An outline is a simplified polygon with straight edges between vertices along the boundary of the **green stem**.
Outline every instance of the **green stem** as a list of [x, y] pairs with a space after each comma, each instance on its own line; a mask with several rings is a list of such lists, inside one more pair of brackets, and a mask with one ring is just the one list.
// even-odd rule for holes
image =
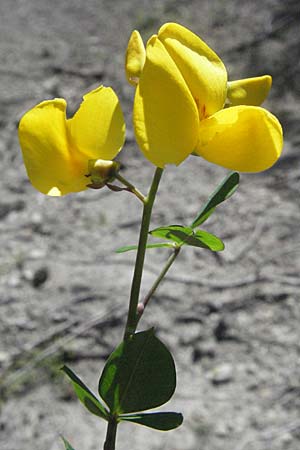
[[138, 318], [137, 309], [144, 263], [147, 241], [152, 210], [158, 187], [163, 171], [161, 168], [157, 168], [155, 172], [150, 190], [148, 196], [145, 198], [144, 203], [143, 213], [136, 259], [134, 272], [131, 290], [129, 307], [125, 331], [124, 335], [124, 339], [128, 339], [136, 330]]
[[128, 191], [132, 192], [138, 198], [139, 198], [144, 204], [146, 199], [145, 197], [135, 186], [122, 176], [121, 177], [120, 173], [116, 173], [115, 176], [115, 178], [119, 180], [122, 184], [128, 188]]
[[159, 285], [172, 265], [176, 259], [180, 251], [181, 247], [182, 246], [177, 246], [174, 250], [172, 254], [171, 254], [161, 272], [157, 278], [149, 291], [142, 301], [142, 308], [139, 309], [139, 315], [137, 321], [138, 323], [144, 311], [150, 300], [156, 291]]
[[111, 417], [108, 422], [106, 438], [104, 443], [103, 450], [115, 450], [116, 434], [117, 430], [117, 426], [118, 424], [116, 419], [112, 417]]

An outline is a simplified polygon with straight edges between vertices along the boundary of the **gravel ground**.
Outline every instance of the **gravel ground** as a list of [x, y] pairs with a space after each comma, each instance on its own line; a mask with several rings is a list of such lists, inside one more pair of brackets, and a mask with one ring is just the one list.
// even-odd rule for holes
[[[60, 199], [43, 196], [32, 188], [26, 176], [17, 140], [17, 123], [26, 110], [46, 98], [63, 97], [68, 100], [70, 115], [75, 111], [83, 93], [100, 84], [112, 85], [119, 95], [127, 120], [127, 142], [120, 158], [124, 168], [122, 172], [144, 192], [149, 185], [153, 170], [136, 148], [130, 121], [133, 90], [126, 83], [123, 68], [124, 53], [131, 31], [137, 28], [146, 40], [163, 22], [176, 21], [190, 28], [208, 42], [224, 60], [231, 79], [268, 73], [273, 75], [273, 90], [265, 105], [281, 119], [285, 134], [285, 147], [281, 160], [268, 172], [255, 175], [242, 175], [239, 191], [207, 222], [207, 229], [225, 240], [226, 250], [216, 256], [205, 251], [188, 249], [180, 255], [152, 302], [139, 328], [155, 326], [159, 335], [174, 354], [178, 375], [177, 392], [166, 408], [183, 412], [185, 420], [177, 431], [163, 433], [128, 424], [120, 425], [117, 449], [224, 450], [298, 450], [300, 445], [299, 321], [300, 217], [299, 203], [300, 183], [299, 149], [300, 141], [299, 103], [300, 91], [300, 9], [297, 0], [252, 0], [155, 1], [59, 0], [0, 0], [0, 156], [3, 169], [0, 181], [0, 377], [1, 387], [0, 446], [2, 450], [62, 450], [59, 434], [63, 433], [78, 450], [101, 449], [105, 431], [104, 424], [86, 412], [75, 398], [69, 384], [57, 369], [66, 361], [95, 391], [99, 374], [109, 353], [121, 339], [135, 255], [113, 253], [120, 246], [135, 243], [141, 214], [140, 202], [125, 193], [113, 193], [107, 190], [85, 192]], [[190, 221], [216, 185], [227, 174], [226, 170], [191, 157], [178, 168], [169, 168], [164, 175], [154, 211], [152, 226]], [[146, 262], [142, 291], [147, 292], [168, 254], [167, 249], [149, 251]]]

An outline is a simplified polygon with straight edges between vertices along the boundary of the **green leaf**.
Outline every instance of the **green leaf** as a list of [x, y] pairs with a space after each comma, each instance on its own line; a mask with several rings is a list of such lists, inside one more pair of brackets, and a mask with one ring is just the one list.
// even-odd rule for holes
[[[171, 243], [165, 242], [167, 243], [160, 243], [148, 244], [147, 243], [146, 248], [152, 248], [173, 247], [173, 244]], [[116, 250], [116, 253], [122, 253], [133, 250], [137, 250], [139, 246], [135, 245], [130, 245], [132, 246], [127, 246], [121, 247]]]
[[157, 413], [148, 413], [142, 414], [144, 413], [138, 414], [125, 416], [121, 416], [118, 418], [124, 421], [128, 421], [143, 425], [148, 427], [163, 431], [167, 431], [179, 427], [183, 421], [183, 417], [181, 413], [169, 412], [159, 412]]
[[61, 370], [70, 378], [75, 392], [78, 398], [90, 412], [106, 420], [107, 420], [108, 416], [106, 409], [104, 407], [91, 391], [88, 388], [77, 376], [71, 369], [64, 365]]
[[149, 330], [137, 333], [127, 340], [122, 342], [110, 356], [105, 366], [99, 382], [99, 393], [101, 397], [109, 407], [111, 412], [117, 414], [128, 413], [145, 410], [157, 407], [167, 402], [173, 394], [176, 386], [176, 374], [174, 362], [171, 354], [164, 344], [154, 335], [154, 329]]
[[224, 249], [224, 245], [222, 241], [217, 237], [203, 230], [194, 231], [191, 227], [184, 227], [180, 225], [171, 225], [164, 227], [160, 227], [150, 232], [154, 237], [158, 237], [167, 238], [173, 240], [178, 246], [186, 245], [208, 249], [212, 251], [221, 251]]
[[149, 232], [152, 236], [160, 238], [166, 238], [172, 240], [178, 244], [183, 244], [187, 238], [188, 236], [193, 234], [193, 229], [189, 227], [185, 227], [181, 225], [170, 225], [168, 226], [160, 227], [153, 230]]
[[237, 188], [239, 183], [239, 176], [238, 172], [232, 172], [226, 177], [212, 194], [207, 202], [203, 207], [193, 222], [191, 227], [194, 228], [202, 224], [212, 213], [217, 206], [224, 201], [233, 195]]
[[60, 437], [62, 438], [65, 448], [65, 450], [74, 450], [74, 449], [66, 439], [62, 436]]
[[199, 247], [208, 249], [212, 251], [221, 251], [225, 248], [224, 244], [221, 239], [220, 239], [214, 235], [203, 230], [198, 230], [191, 236], [189, 236], [185, 242], [185, 245]]

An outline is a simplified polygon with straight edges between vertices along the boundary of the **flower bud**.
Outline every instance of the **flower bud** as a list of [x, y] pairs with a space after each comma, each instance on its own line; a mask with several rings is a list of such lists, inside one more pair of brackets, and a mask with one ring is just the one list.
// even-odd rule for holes
[[88, 170], [89, 172], [87, 176], [90, 177], [91, 183], [86, 186], [95, 189], [99, 189], [103, 187], [108, 183], [114, 181], [116, 174], [120, 168], [120, 163], [113, 161], [99, 159], [97, 160], [89, 160], [88, 165]]
[[145, 62], [146, 57], [146, 53], [144, 45], [141, 37], [138, 31], [134, 30], [131, 35], [128, 44], [126, 54], [125, 69], [128, 82], [134, 86], [138, 84], [140, 75], [143, 69]]

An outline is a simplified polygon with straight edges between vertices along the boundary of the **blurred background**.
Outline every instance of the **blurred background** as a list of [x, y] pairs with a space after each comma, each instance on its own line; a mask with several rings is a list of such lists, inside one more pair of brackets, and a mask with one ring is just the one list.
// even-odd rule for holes
[[[134, 261], [133, 253], [115, 254], [115, 248], [136, 243], [141, 210], [136, 198], [125, 193], [92, 190], [62, 198], [49, 198], [34, 190], [27, 179], [17, 139], [17, 124], [23, 113], [40, 101], [55, 97], [67, 98], [70, 116], [76, 110], [84, 93], [101, 84], [114, 87], [120, 98], [127, 122], [127, 143], [120, 156], [124, 175], [146, 193], [154, 168], [138, 153], [130, 121], [134, 89], [126, 83], [123, 66], [127, 41], [133, 29], [139, 29], [145, 41], [165, 22], [176, 21], [198, 34], [219, 54], [226, 66], [231, 80], [266, 74], [273, 75], [273, 87], [265, 106], [278, 116], [284, 128], [285, 146], [282, 158], [271, 170], [256, 175], [242, 174], [239, 191], [211, 217], [204, 228], [224, 240], [227, 249], [216, 256], [204, 250], [189, 248], [180, 255], [149, 307], [140, 328], [155, 326], [158, 334], [174, 354], [178, 373], [178, 386], [174, 397], [165, 409], [183, 412], [185, 420], [179, 430], [163, 433], [124, 423], [119, 428], [117, 448], [157, 450], [298, 450], [300, 443], [300, 362], [299, 303], [300, 233], [299, 229], [300, 157], [300, 124], [299, 113], [300, 83], [300, 8], [298, 0], [201, 0], [130, 0], [0, 0], [0, 157], [1, 161], [0, 204], [0, 444], [1, 450], [58, 450], [63, 448], [59, 435], [63, 434], [77, 450], [94, 450], [102, 448], [106, 425], [87, 412], [75, 398], [69, 383], [58, 369], [66, 362], [96, 392], [99, 373], [108, 355], [121, 339]], [[179, 168], [169, 167], [164, 174], [154, 210], [152, 227], [191, 221], [207, 197], [227, 174], [226, 170], [190, 156]], [[166, 249], [148, 251], [141, 292], [147, 292], [169, 253]]]

